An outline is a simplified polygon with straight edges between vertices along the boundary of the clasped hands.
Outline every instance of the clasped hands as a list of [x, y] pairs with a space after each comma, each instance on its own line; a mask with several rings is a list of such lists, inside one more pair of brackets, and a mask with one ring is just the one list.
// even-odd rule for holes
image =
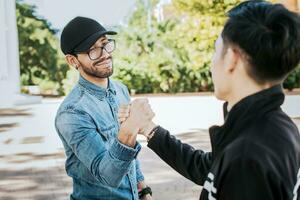
[[121, 126], [120, 128], [121, 132], [125, 132], [127, 134], [131, 134], [129, 135], [133, 137], [139, 134], [143, 134], [146, 138], [151, 131], [156, 125], [152, 122], [153, 117], [154, 119], [155, 114], [151, 108], [151, 107], [148, 100], [144, 98], [140, 98], [142, 99], [137, 99], [131, 102], [131, 104], [127, 105], [121, 105], [119, 109], [118, 115], [118, 119]]

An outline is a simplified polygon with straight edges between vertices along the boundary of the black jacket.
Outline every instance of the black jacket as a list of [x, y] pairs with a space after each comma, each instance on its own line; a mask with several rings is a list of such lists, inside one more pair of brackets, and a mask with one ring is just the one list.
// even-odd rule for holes
[[183, 144], [173, 136], [166, 130], [159, 128], [147, 145], [167, 163], [178, 172], [195, 183], [204, 186], [200, 198], [202, 200], [300, 200], [298, 188], [300, 181], [300, 137], [299, 132], [296, 126], [286, 114], [280, 108], [284, 100], [284, 96], [281, 86], [275, 86], [271, 88], [254, 94], [243, 99], [234, 106], [229, 113], [225, 113], [225, 123], [221, 126], [213, 126], [209, 130], [212, 148], [212, 152], [204, 152], [200, 150], [196, 150], [188, 144]]

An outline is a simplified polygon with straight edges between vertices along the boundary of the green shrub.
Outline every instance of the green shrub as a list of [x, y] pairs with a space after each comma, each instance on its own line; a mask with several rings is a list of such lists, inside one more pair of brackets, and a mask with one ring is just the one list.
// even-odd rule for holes
[[284, 88], [285, 88], [291, 91], [292, 90], [295, 88], [299, 88], [300, 86], [300, 64], [286, 79], [283, 84]]

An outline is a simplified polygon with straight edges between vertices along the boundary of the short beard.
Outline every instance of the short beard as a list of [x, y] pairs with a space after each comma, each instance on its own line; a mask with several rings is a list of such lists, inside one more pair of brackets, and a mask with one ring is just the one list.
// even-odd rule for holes
[[112, 66], [110, 70], [102, 70], [102, 71], [99, 69], [95, 67], [95, 65], [92, 66], [94, 67], [88, 68], [90, 67], [86, 67], [81, 64], [81, 67], [84, 72], [88, 75], [92, 76], [93, 77], [102, 78], [100, 79], [109, 78], [113, 73], [113, 60], [111, 60], [112, 64]]

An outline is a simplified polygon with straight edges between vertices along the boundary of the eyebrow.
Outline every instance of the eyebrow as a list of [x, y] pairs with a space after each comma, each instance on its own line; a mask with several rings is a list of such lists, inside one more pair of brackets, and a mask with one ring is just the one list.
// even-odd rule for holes
[[100, 40], [101, 41], [109, 39], [106, 37], [101, 37]]
[[106, 37], [102, 37], [101, 39], [97, 41], [98, 42], [94, 44], [90, 49], [95, 49], [93, 48], [99, 47], [98, 44], [99, 43], [101, 42], [101, 47], [103, 44], [102, 43], [103, 41], [107, 41], [109, 39]]

